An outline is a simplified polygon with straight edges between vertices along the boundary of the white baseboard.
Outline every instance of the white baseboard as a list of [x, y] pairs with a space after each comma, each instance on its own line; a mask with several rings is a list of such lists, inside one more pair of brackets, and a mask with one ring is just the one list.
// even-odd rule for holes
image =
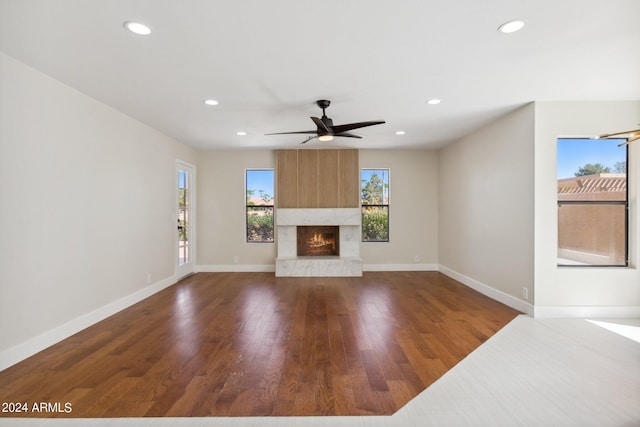
[[[221, 265], [197, 265], [196, 270], [198, 272], [275, 272], [275, 265], [249, 265], [239, 264]], [[420, 264], [416, 263], [414, 264], [363, 264], [363, 271], [438, 271], [438, 264]]]
[[275, 264], [258, 265], [232, 264], [230, 265], [196, 265], [196, 272], [275, 272]]
[[514, 309], [523, 312], [530, 316], [534, 316], [534, 306], [531, 304], [496, 289], [490, 286], [452, 270], [447, 267], [440, 265], [438, 271], [481, 293]]
[[378, 271], [380, 272], [385, 271], [438, 271], [438, 265], [432, 264], [410, 263], [412, 264], [363, 264], [363, 271], [375, 272]]
[[593, 319], [611, 319], [634, 318], [640, 318], [640, 307], [636, 306], [623, 307], [619, 306], [535, 306], [534, 311], [534, 317], [542, 319], [549, 318], [570, 318]]
[[86, 314], [80, 316], [52, 329], [15, 346], [0, 352], [0, 371], [5, 369], [41, 351], [50, 346], [63, 340], [88, 327], [156, 293], [176, 283], [176, 276], [171, 276], [129, 295], [112, 302]]

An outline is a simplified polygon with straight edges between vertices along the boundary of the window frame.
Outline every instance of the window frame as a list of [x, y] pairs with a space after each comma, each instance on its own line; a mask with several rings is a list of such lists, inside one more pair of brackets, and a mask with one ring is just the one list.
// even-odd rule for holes
[[[628, 145], [625, 144], [625, 161], [626, 165], [625, 182], [625, 200], [566, 200], [560, 201], [556, 193], [557, 208], [560, 209], [563, 205], [570, 206], [584, 205], [591, 206], [602, 206], [609, 205], [624, 206], [624, 264], [563, 264], [557, 263], [557, 268], [628, 268], [629, 266], [629, 179], [629, 161], [630, 157], [629, 152]], [[556, 151], [559, 142], [562, 140], [570, 140], [574, 139], [585, 140], [592, 140], [592, 137], [558, 137], [556, 140]], [[611, 140], [628, 141], [628, 138], [605, 138]], [[559, 238], [560, 230], [560, 224], [557, 224], [557, 239]], [[556, 172], [556, 181], [559, 179]]]
[[[246, 168], [244, 172], [244, 197], [245, 213], [244, 226], [245, 242], [250, 244], [257, 243], [259, 244], [264, 243], [271, 244], [275, 243], [275, 168]], [[261, 171], [270, 171], [273, 175], [273, 183], [274, 193], [271, 197], [270, 204], [260, 205], [248, 205], [249, 199], [247, 194], [249, 189], [248, 186], [248, 174], [251, 172], [259, 172]], [[255, 208], [270, 208], [272, 217], [271, 225], [273, 232], [273, 236], [271, 240], [251, 240], [249, 237], [249, 210]]]
[[[359, 188], [360, 196], [361, 223], [360, 227], [361, 231], [361, 242], [366, 243], [386, 243], [390, 242], [390, 190], [391, 184], [390, 171], [390, 167], [379, 167], [375, 168], [367, 167], [360, 169], [360, 184]], [[363, 179], [362, 175], [363, 171], [386, 171], [387, 176], [386, 189], [386, 203], [376, 204], [364, 204], [362, 195], [363, 185], [362, 187]], [[365, 214], [364, 212], [365, 208], [379, 208], [386, 209], [387, 216], [386, 235], [386, 239], [372, 240], [365, 240], [365, 235], [363, 231], [364, 218]], [[384, 184], [384, 178], [383, 181], [383, 202], [385, 193]]]

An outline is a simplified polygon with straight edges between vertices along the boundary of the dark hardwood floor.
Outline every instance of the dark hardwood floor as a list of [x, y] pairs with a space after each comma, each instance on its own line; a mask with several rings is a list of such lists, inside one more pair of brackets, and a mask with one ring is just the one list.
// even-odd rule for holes
[[[34, 416], [51, 417], [236, 416], [347, 415], [381, 415], [394, 413], [520, 313], [484, 296], [437, 272], [368, 272], [361, 278], [275, 278], [273, 273], [199, 273], [55, 345], [0, 373], [0, 402], [27, 403], [29, 413], [0, 413], [0, 417]], [[34, 412], [31, 407], [43, 404], [52, 411]]]

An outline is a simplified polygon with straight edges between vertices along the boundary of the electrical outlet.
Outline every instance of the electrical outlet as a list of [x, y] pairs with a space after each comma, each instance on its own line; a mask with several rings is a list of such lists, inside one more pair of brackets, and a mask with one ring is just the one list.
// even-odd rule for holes
[[415, 263], [419, 263], [420, 262], [420, 258], [419, 255], [415, 255], [414, 257], [414, 261]]
[[147, 273], [147, 279], [146, 277], [147, 284], [150, 284], [151, 283], [151, 279], [152, 279], [151, 273]]
[[522, 289], [522, 295], [525, 300], [528, 300], [529, 298], [528, 292], [528, 288], [524, 287]]
[[238, 264], [239, 262], [239, 258], [238, 256], [234, 256], [233, 258], [233, 262], [234, 264]]

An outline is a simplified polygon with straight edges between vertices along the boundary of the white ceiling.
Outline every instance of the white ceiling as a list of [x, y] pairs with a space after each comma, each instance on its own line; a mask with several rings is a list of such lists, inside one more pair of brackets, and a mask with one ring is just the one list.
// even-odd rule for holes
[[[455, 140], [507, 112], [534, 100], [640, 100], [640, 0], [217, 0], [0, 0], [0, 49], [7, 54], [197, 149], [294, 148], [305, 138], [300, 135], [264, 136], [265, 133], [316, 129], [309, 117], [322, 115], [313, 101], [325, 98], [333, 101], [326, 114], [337, 124], [369, 120], [386, 120], [387, 124], [360, 129], [363, 140], [338, 138], [329, 143], [310, 142], [314, 147], [332, 145], [365, 148], [438, 147]], [[151, 36], [138, 36], [123, 29], [124, 21], [143, 21], [153, 29]], [[524, 30], [508, 35], [497, 32], [498, 25], [515, 18], [526, 21]], [[207, 108], [202, 101], [214, 97], [221, 104]], [[431, 98], [442, 98], [442, 104], [433, 107], [425, 102]], [[395, 135], [396, 130], [404, 130], [406, 135]], [[246, 136], [235, 135], [240, 130], [247, 132]]]

